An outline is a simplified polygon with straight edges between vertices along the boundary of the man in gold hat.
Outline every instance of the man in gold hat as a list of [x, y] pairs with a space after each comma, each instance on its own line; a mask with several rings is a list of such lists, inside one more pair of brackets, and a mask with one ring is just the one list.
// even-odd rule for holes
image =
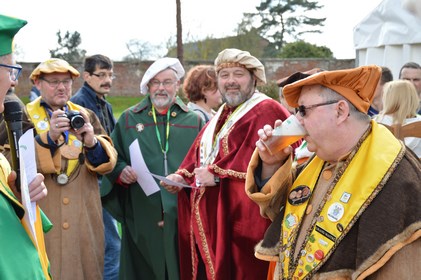
[[[21, 202], [20, 193], [15, 191], [16, 173], [11, 170], [9, 163], [4, 156], [0, 153], [0, 210], [1, 216], [0, 231], [1, 235], [0, 242], [0, 279], [51, 279], [49, 272], [49, 263], [44, 244], [43, 221], [48, 223], [45, 217], [41, 215], [40, 209], [36, 206], [36, 217], [34, 226], [35, 232], [32, 232], [28, 220], [24, 218], [26, 210]], [[2, 15], [0, 15], [0, 112], [4, 111], [4, 101], [6, 93], [11, 87], [15, 86], [22, 69], [19, 65], [14, 64], [13, 51], [13, 39], [15, 35], [27, 22], [22, 20]], [[47, 190], [43, 182], [44, 178], [39, 172], [29, 185], [30, 198], [32, 202], [38, 202], [47, 195]]]
[[104, 174], [113, 170], [116, 162], [116, 153], [111, 140], [102, 127], [95, 113], [69, 101], [72, 91], [73, 79], [79, 76], [79, 72], [64, 60], [52, 58], [39, 64], [29, 76], [42, 95], [27, 105], [27, 110], [37, 132], [36, 141], [36, 152], [38, 168], [46, 177], [45, 183], [49, 191], [49, 196], [42, 202], [41, 206], [55, 225], [46, 237], [46, 247], [50, 258], [52, 275], [54, 279], [103, 279], [104, 247], [104, 235], [102, 219], [102, 207], [100, 198], [97, 174]]
[[[246, 190], [250, 198], [260, 206], [261, 213], [267, 217], [277, 216], [265, 234], [264, 239], [256, 246], [255, 255], [260, 259], [277, 262], [268, 279], [371, 279], [414, 279], [418, 277], [421, 246], [421, 209], [419, 205], [421, 198], [421, 163], [414, 153], [408, 149], [384, 127], [371, 120], [367, 113], [381, 74], [381, 68], [377, 66], [363, 66], [353, 69], [321, 72], [285, 86], [283, 92], [289, 105], [296, 108], [296, 115], [309, 134], [305, 137], [310, 151], [316, 154], [302, 165], [292, 168], [291, 146], [271, 156], [260, 142], [256, 143], [257, 148], [251, 160], [247, 174]], [[264, 140], [272, 137], [272, 127], [266, 124], [257, 134]], [[293, 199], [298, 192], [302, 195], [300, 200]], [[282, 124], [278, 120], [274, 126]], [[261, 184], [261, 179], [267, 183]]]
[[286, 119], [290, 113], [276, 101], [259, 92], [256, 86], [266, 83], [264, 67], [260, 61], [248, 52], [236, 49], [224, 49], [215, 60], [218, 87], [225, 102], [195, 140], [183, 162], [176, 172], [167, 177], [171, 180], [191, 185], [193, 189], [182, 189], [164, 184], [170, 192], [178, 192], [179, 220], [179, 231], [181, 279], [265, 279], [268, 264], [253, 257], [253, 248], [269, 224], [260, 216], [258, 207], [251, 202], [244, 192], [244, 186], [248, 162], [254, 149], [252, 143], [257, 142], [257, 129], [269, 122], [273, 122], [277, 119]]

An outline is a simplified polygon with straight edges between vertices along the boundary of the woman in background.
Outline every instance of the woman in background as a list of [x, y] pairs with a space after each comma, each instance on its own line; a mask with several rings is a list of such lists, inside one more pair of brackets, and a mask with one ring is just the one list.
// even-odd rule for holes
[[222, 98], [217, 86], [216, 77], [216, 72], [213, 66], [209, 65], [197, 65], [190, 69], [186, 76], [185, 80], [183, 84], [183, 89], [189, 101], [187, 105], [189, 109], [197, 113], [206, 123], [217, 113], [213, 110], [217, 108], [222, 104]]
[[[411, 82], [404, 80], [397, 80], [386, 83], [384, 87], [383, 97], [382, 98], [383, 108], [378, 115], [374, 118], [377, 122], [388, 125], [403, 125], [415, 122], [421, 121], [421, 116], [416, 114], [419, 104], [419, 97], [415, 88]], [[407, 137], [404, 140], [405, 144], [416, 153], [418, 157], [421, 157], [421, 138]]]

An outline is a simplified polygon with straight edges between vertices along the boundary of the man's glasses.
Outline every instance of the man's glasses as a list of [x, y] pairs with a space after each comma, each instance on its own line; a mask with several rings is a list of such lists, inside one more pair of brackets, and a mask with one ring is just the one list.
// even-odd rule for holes
[[297, 108], [295, 108], [295, 114], [300, 113], [301, 117], [304, 117], [306, 114], [306, 110], [312, 109], [317, 107], [322, 106], [333, 104], [339, 102], [339, 100], [331, 100], [333, 101], [329, 101], [322, 103], [320, 103], [308, 106], [304, 106], [302, 105]]
[[108, 77], [109, 79], [113, 80], [117, 77], [115, 75], [111, 73], [112, 74], [108, 74], [106, 73], [103, 72], [99, 73], [94, 73], [90, 74], [93, 75], [97, 77], [101, 80], [103, 80]]
[[20, 75], [22, 70], [22, 66], [18, 65], [12, 65], [0, 64], [1, 67], [4, 67], [9, 69], [10, 80], [11, 79], [13, 81], [17, 81]]
[[162, 85], [163, 87], [167, 89], [174, 85], [175, 83], [174, 81], [170, 80], [166, 80], [162, 82], [161, 82], [157, 80], [153, 80], [149, 82], [150, 88], [158, 88]]
[[55, 88], [57, 88], [62, 83], [65, 88], [69, 88], [72, 85], [73, 81], [72, 79], [58, 80], [54, 80], [50, 81], [44, 78], [40, 78], [40, 80], [42, 80], [48, 83], [50, 87]]

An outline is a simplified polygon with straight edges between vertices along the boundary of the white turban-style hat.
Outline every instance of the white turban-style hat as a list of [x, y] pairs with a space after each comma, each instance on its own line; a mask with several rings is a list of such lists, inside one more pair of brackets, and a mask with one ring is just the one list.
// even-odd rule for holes
[[179, 80], [184, 76], [185, 72], [185, 71], [179, 60], [176, 58], [165, 57], [157, 60], [148, 68], [143, 77], [140, 84], [140, 91], [142, 95], [146, 95], [148, 92], [148, 86], [147, 86], [150, 80], [154, 78], [157, 74], [163, 71], [163, 70], [170, 69], [174, 70], [176, 73], [177, 79]]

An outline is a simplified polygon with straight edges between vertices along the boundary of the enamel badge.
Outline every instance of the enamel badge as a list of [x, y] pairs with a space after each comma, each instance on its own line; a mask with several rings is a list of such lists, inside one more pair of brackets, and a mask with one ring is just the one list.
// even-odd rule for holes
[[309, 187], [307, 186], [302, 185], [297, 187], [292, 190], [291, 191], [288, 196], [288, 202], [292, 205], [299, 205], [303, 203], [309, 199], [311, 194], [311, 191]]

